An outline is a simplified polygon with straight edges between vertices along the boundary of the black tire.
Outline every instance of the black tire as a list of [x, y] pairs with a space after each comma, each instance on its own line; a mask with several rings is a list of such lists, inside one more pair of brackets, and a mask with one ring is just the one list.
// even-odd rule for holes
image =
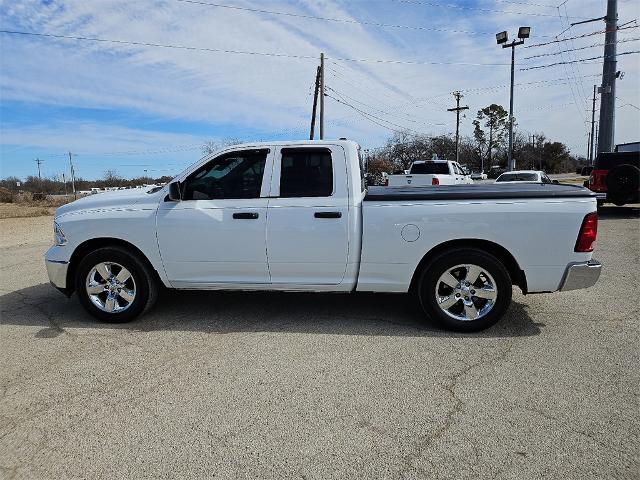
[[614, 204], [621, 206], [637, 195], [640, 187], [640, 169], [633, 165], [625, 164], [618, 166], [607, 173], [606, 181], [608, 194]]
[[[446, 251], [440, 254], [424, 267], [420, 274], [416, 292], [422, 309], [427, 317], [446, 329], [465, 332], [471, 332], [486, 329], [498, 322], [509, 306], [512, 298], [512, 284], [510, 276], [504, 265], [494, 256], [479, 249], [471, 248], [460, 248]], [[436, 296], [436, 287], [440, 278], [444, 273], [457, 266], [466, 264], [476, 265], [492, 277], [495, 283], [496, 296], [492, 308], [485, 314], [479, 318], [472, 320], [462, 320], [454, 318], [446, 313], [438, 304]], [[482, 306], [486, 300], [473, 297], [471, 301]], [[461, 303], [451, 308], [462, 307]]]
[[[80, 302], [87, 311], [99, 320], [110, 323], [123, 323], [128, 322], [143, 314], [151, 308], [157, 299], [159, 288], [157, 277], [155, 273], [139, 255], [119, 246], [99, 248], [86, 255], [81, 261], [77, 269], [75, 283]], [[87, 278], [94, 267], [102, 262], [115, 263], [127, 269], [135, 285], [135, 297], [123, 311], [111, 312], [104, 311], [94, 304], [89, 295], [86, 284]]]

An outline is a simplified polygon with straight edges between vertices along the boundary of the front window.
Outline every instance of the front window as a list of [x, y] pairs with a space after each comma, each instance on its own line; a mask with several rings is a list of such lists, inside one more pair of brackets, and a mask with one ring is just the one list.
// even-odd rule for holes
[[269, 149], [256, 150], [242, 151], [225, 154], [211, 161], [187, 178], [184, 183], [183, 200], [240, 199], [259, 198], [266, 160]]

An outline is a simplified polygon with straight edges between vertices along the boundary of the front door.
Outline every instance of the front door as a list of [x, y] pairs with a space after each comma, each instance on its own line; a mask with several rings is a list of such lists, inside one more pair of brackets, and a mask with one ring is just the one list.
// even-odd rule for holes
[[265, 245], [267, 207], [272, 156], [268, 148], [230, 152], [213, 159], [187, 176], [181, 184], [182, 200], [178, 202], [166, 200], [160, 204], [157, 217], [157, 233], [160, 252], [167, 276], [174, 287], [200, 286], [222, 284], [268, 284], [270, 280]]
[[271, 196], [268, 207], [267, 230], [267, 253], [272, 284], [317, 285], [336, 285], [342, 282], [345, 273], [349, 251], [349, 197], [345, 155], [342, 146], [302, 146], [276, 149], [272, 179]]

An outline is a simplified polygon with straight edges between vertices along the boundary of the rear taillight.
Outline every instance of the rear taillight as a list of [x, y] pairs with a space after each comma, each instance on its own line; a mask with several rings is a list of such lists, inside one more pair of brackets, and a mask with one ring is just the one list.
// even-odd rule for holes
[[597, 212], [593, 212], [586, 215], [583, 220], [576, 243], [574, 251], [577, 252], [592, 252], [593, 250], [597, 235], [597, 229], [598, 219]]
[[593, 170], [589, 178], [589, 187], [591, 190], [602, 191], [606, 191], [607, 187], [606, 182], [606, 178], [608, 171], [606, 170]]
[[439, 185], [440, 183], [438, 178], [434, 177], [432, 179], [432, 186]]

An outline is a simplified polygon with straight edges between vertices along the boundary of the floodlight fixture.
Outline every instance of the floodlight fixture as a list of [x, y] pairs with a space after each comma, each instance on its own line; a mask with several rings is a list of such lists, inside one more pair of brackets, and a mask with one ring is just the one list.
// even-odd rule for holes
[[503, 31], [501, 32], [496, 34], [496, 38], [497, 44], [502, 44], [507, 42], [508, 40], [508, 35], [507, 31]]
[[530, 34], [531, 27], [525, 26], [521, 27], [519, 27], [518, 34], [518, 38], [523, 39], [529, 38]]

